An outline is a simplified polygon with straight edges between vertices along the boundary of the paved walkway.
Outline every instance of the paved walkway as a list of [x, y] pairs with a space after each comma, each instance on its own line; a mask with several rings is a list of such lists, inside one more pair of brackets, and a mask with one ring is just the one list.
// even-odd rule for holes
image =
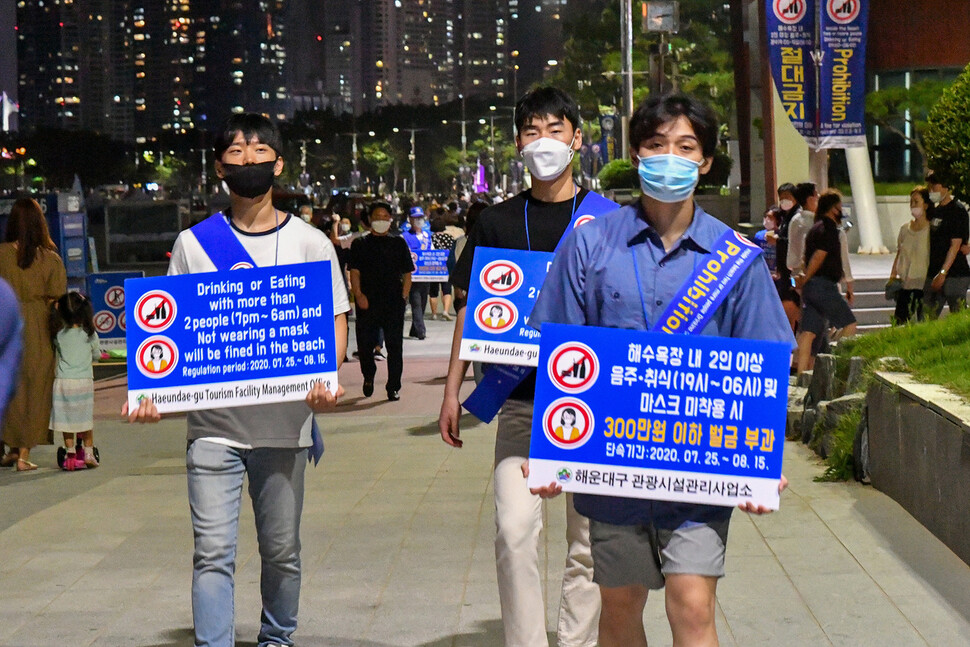
[[[432, 321], [427, 341], [407, 341], [404, 401], [359, 398], [360, 377], [355, 363], [341, 370], [348, 394], [338, 413], [321, 417], [328, 447], [322, 464], [308, 474], [303, 529], [304, 578], [298, 644], [305, 646], [499, 646], [502, 641], [492, 542], [494, 529], [490, 472], [494, 427], [465, 418], [463, 450], [443, 445], [435, 428], [451, 324]], [[173, 418], [151, 427], [130, 427], [112, 416], [122, 400], [123, 380], [99, 384], [97, 438], [104, 464], [99, 470], [68, 474], [54, 470], [54, 447], [40, 447], [31, 455], [45, 467], [29, 475], [0, 470], [0, 646], [186, 647], [192, 645], [189, 597], [192, 540], [185, 493], [183, 419]], [[821, 467], [804, 446], [788, 443], [784, 468], [792, 483], [777, 514], [757, 518], [735, 513], [728, 551], [728, 576], [720, 583], [717, 617], [722, 646], [887, 647], [970, 645], [970, 569], [891, 500], [867, 486], [813, 482]], [[237, 634], [241, 645], [253, 646], [258, 624], [258, 565], [251, 510], [243, 509], [237, 570]], [[549, 627], [553, 628], [565, 548], [563, 500], [547, 503], [547, 531], [541, 538]], [[651, 646], [672, 644], [663, 615], [662, 592], [649, 600], [646, 615]]]

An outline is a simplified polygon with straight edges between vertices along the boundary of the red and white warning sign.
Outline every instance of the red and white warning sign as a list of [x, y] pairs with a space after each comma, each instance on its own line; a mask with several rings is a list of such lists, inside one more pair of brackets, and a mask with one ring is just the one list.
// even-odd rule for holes
[[113, 286], [106, 291], [104, 298], [106, 304], [109, 308], [116, 309], [122, 309], [125, 304], [125, 289], [121, 286]]
[[523, 271], [516, 263], [505, 260], [498, 260], [488, 263], [483, 269], [480, 276], [480, 282], [483, 288], [492, 295], [505, 296], [512, 294], [523, 285], [524, 277]]
[[849, 24], [857, 19], [861, 11], [862, 0], [826, 0], [826, 8], [828, 16], [835, 23], [841, 25]]
[[587, 214], [581, 216], [577, 218], [573, 226], [574, 229], [591, 221], [596, 219], [595, 215]]
[[118, 314], [118, 326], [121, 331], [126, 331], [126, 312], [123, 311]]
[[497, 334], [505, 332], [513, 327], [517, 321], [518, 317], [517, 309], [510, 301], [500, 298], [491, 298], [483, 301], [475, 310], [475, 320], [479, 328], [486, 332]]
[[136, 363], [140, 372], [148, 378], [162, 378], [170, 374], [176, 366], [178, 361], [178, 350], [171, 338], [156, 335], [148, 338], [139, 346], [136, 356]]
[[95, 329], [99, 334], [106, 334], [115, 328], [116, 322], [115, 314], [108, 310], [101, 310], [94, 314], [93, 320]]
[[772, 6], [775, 15], [778, 20], [785, 24], [791, 25], [799, 23], [807, 15], [807, 0], [773, 0]]
[[170, 326], [175, 320], [177, 312], [177, 306], [173, 297], [167, 292], [160, 290], [152, 290], [141, 297], [136, 304], [134, 311], [138, 326], [148, 332], [161, 332]]
[[580, 393], [590, 388], [595, 382], [599, 373], [599, 361], [594, 351], [586, 345], [578, 342], [567, 342], [557, 347], [550, 355], [547, 365], [547, 369], [550, 379], [557, 388], [568, 393]]
[[230, 267], [230, 270], [248, 269], [252, 269], [254, 266], [250, 263], [246, 261], [242, 261], [237, 263]]
[[581, 400], [571, 397], [556, 399], [546, 408], [542, 419], [543, 431], [548, 440], [556, 446], [563, 449], [575, 449], [583, 445], [592, 437], [594, 429], [594, 418], [591, 409]]

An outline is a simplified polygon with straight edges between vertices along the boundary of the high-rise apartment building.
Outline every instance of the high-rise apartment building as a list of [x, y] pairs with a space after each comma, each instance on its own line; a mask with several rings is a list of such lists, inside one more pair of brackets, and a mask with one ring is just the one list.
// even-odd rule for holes
[[222, 120], [229, 112], [247, 110], [265, 113], [282, 120], [290, 113], [286, 79], [285, 21], [288, 0], [20, 0], [17, 7], [20, 114], [22, 125], [93, 129], [121, 140], [148, 138], [163, 129], [182, 133], [194, 128], [205, 128], [210, 119]]
[[509, 33], [511, 16], [509, 8], [510, 0], [496, 0], [492, 2], [480, 2], [476, 0], [463, 0], [459, 23], [461, 27], [461, 49], [459, 53], [461, 68], [460, 86], [465, 96], [481, 94], [503, 97], [512, 92], [511, 84], [513, 72], [509, 41]]

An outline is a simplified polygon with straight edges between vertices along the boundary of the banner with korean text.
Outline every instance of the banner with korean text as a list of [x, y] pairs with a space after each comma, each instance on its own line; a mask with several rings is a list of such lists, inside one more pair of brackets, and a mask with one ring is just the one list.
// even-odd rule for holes
[[143, 397], [151, 397], [160, 413], [303, 400], [312, 386], [322, 380], [333, 393], [337, 388], [337, 366], [330, 261], [270, 267], [128, 280], [125, 284], [128, 331], [128, 405], [135, 408]]
[[797, 131], [813, 146], [817, 136], [817, 103], [816, 70], [812, 57], [815, 40], [816, 0], [766, 0], [766, 13], [767, 38], [771, 73], [783, 107], [788, 118]]
[[782, 343], [544, 323], [542, 333], [530, 453], [530, 488], [558, 482], [565, 491], [637, 498], [733, 506], [746, 502], [778, 509], [791, 347]]
[[553, 258], [554, 253], [479, 247], [475, 251], [459, 357], [463, 360], [489, 362], [522, 366], [537, 366], [539, 353], [539, 332], [528, 326], [528, 320]]
[[415, 270], [411, 276], [412, 282], [446, 282], [449, 276], [447, 262], [450, 250], [444, 249], [412, 251], [411, 256], [415, 266]]

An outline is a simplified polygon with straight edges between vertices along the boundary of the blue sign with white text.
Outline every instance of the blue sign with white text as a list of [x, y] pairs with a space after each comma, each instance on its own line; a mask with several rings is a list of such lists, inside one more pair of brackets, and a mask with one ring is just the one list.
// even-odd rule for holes
[[746, 501], [777, 509], [787, 409], [787, 392], [791, 348], [783, 343], [545, 323], [543, 327], [530, 452], [530, 488], [557, 482], [567, 491], [616, 496], [734, 506]]
[[141, 278], [145, 275], [141, 272], [114, 272], [92, 273], [87, 276], [87, 286], [88, 296], [92, 304], [94, 325], [103, 350], [123, 349], [126, 347], [126, 336], [127, 318], [125, 310], [126, 296], [124, 282], [129, 279]]
[[141, 397], [151, 397], [160, 412], [168, 412], [302, 400], [315, 383], [322, 381], [335, 392], [337, 366], [330, 261], [131, 280], [126, 280], [128, 330], [128, 406], [136, 406]]
[[539, 354], [539, 332], [528, 326], [528, 319], [554, 256], [552, 252], [534, 252], [496, 248], [478, 247], [475, 251], [459, 357], [463, 360], [478, 361], [525, 366], [536, 366]]
[[444, 249], [411, 251], [412, 260], [415, 266], [415, 270], [411, 276], [412, 282], [444, 282], [448, 280], [448, 274], [447, 261], [450, 250]]

